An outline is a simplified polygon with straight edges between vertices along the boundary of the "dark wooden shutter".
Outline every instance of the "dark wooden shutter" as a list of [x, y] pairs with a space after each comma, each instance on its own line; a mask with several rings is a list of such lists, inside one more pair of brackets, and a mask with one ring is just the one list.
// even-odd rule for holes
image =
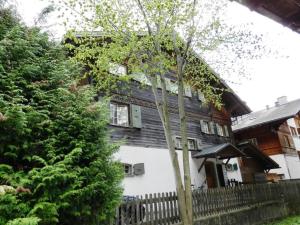
[[134, 104], [130, 105], [131, 109], [130, 111], [131, 113], [131, 123], [132, 127], [137, 128], [142, 128], [141, 110], [141, 107], [137, 105], [132, 105]]
[[134, 164], [133, 169], [134, 175], [141, 175], [145, 174], [145, 170], [144, 163], [136, 163], [138, 164]]

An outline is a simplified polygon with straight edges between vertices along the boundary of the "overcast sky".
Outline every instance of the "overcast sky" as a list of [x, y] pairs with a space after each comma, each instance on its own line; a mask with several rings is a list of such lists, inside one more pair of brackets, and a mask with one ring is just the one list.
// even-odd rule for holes
[[[250, 76], [246, 78], [242, 79], [235, 74], [231, 76], [229, 84], [233, 89], [248, 105], [253, 111], [261, 109], [268, 105], [272, 106], [278, 97], [283, 96], [287, 96], [289, 101], [300, 98], [300, 94], [299, 90], [300, 84], [300, 34], [296, 33], [281, 25], [267, 18], [249, 10], [245, 7], [233, 2], [230, 2], [224, 16], [226, 23], [236, 26], [243, 26], [257, 34], [262, 34], [264, 38], [264, 45], [278, 53], [255, 60], [249, 60], [243, 65]], [[32, 25], [39, 12], [48, 4], [48, 0], [14, 0], [17, 4], [17, 9], [24, 20], [28, 25]], [[49, 17], [49, 24], [57, 24], [50, 29], [56, 36], [62, 35], [64, 31], [63, 27], [58, 25], [60, 21], [55, 14]]]

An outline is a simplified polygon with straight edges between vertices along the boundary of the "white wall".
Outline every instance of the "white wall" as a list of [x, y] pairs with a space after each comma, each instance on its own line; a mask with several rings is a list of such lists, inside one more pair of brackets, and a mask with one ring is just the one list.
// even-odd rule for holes
[[227, 171], [227, 176], [229, 180], [232, 179], [234, 179], [238, 181], [242, 182], [242, 178], [240, 168], [239, 163], [237, 158], [232, 158], [234, 159], [229, 159], [231, 160], [227, 163], [234, 164], [235, 162], [238, 166], [238, 170], [234, 171]]
[[290, 174], [292, 180], [293, 179], [299, 179], [300, 177], [300, 161], [298, 155], [296, 156], [285, 155]]
[[[123, 163], [135, 164], [136, 163], [144, 163], [145, 167], [145, 174], [138, 176], [126, 177], [123, 181], [124, 195], [143, 195], [147, 193], [168, 192], [176, 190], [175, 181], [169, 153], [167, 149], [150, 148], [130, 146], [121, 146], [119, 151], [115, 155], [116, 159], [117, 159]], [[190, 155], [191, 179], [192, 183], [197, 188], [204, 184], [206, 188], [205, 179], [205, 174], [204, 167], [199, 174], [198, 169], [200, 166], [203, 159], [192, 159]], [[177, 151], [179, 160], [179, 162], [182, 162], [182, 151]], [[182, 172], [182, 164], [180, 164], [181, 170]]]
[[291, 179], [290, 176], [289, 171], [287, 166], [287, 162], [284, 155], [283, 154], [279, 154], [277, 155], [273, 155], [269, 157], [271, 158], [277, 163], [278, 163], [281, 168], [277, 169], [271, 169], [269, 173], [285, 174], [284, 175], [284, 179]]

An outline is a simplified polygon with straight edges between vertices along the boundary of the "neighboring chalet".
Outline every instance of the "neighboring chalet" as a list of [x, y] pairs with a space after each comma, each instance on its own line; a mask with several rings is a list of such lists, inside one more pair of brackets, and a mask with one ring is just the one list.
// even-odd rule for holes
[[[149, 82], [145, 87], [141, 87], [139, 81], [133, 81], [130, 86], [130, 91], [121, 91], [113, 96], [110, 105], [110, 117], [111, 139], [115, 141], [123, 140], [120, 149], [116, 156], [117, 159], [124, 164], [125, 178], [123, 182], [125, 195], [142, 195], [148, 193], [164, 192], [175, 191], [176, 189], [172, 166], [166, 143], [162, 125], [155, 103], [151, 88]], [[205, 99], [203, 95], [200, 91], [192, 91], [190, 87], [186, 85], [185, 90], [185, 105], [187, 117], [188, 135], [188, 142], [190, 153], [191, 177], [193, 188], [210, 188], [224, 186], [228, 183], [225, 166], [223, 160], [228, 158], [239, 157], [244, 155], [239, 149], [234, 146], [234, 139], [231, 127], [231, 117], [246, 114], [250, 112], [249, 108], [245, 105], [235, 93], [227, 92], [223, 94], [224, 107], [220, 111], [210, 104], [204, 104]], [[167, 88], [170, 93], [169, 104], [171, 115], [171, 123], [174, 134], [173, 139], [176, 145], [180, 165], [182, 170], [182, 157], [178, 110], [178, 101], [176, 93], [176, 84], [169, 79]], [[114, 69], [111, 73], [118, 71], [122, 73], [126, 73], [126, 67], [119, 65], [119, 69]]]
[[[288, 102], [286, 97], [279, 97], [274, 107], [267, 106], [266, 109], [235, 118], [233, 124], [233, 129], [235, 136], [237, 142], [243, 142], [247, 141], [252, 143], [253, 146], [260, 150], [265, 154], [271, 157], [280, 167], [276, 169], [268, 169], [265, 179], [269, 180], [292, 179], [300, 178], [300, 162], [299, 158], [300, 144], [300, 119], [299, 115], [300, 107], [300, 99], [294, 101]], [[250, 178], [244, 176], [246, 168], [245, 163], [243, 160], [238, 160], [240, 170], [243, 181], [247, 182]], [[264, 178], [260, 176], [257, 180], [263, 180]], [[231, 179], [233, 174], [230, 174]]]

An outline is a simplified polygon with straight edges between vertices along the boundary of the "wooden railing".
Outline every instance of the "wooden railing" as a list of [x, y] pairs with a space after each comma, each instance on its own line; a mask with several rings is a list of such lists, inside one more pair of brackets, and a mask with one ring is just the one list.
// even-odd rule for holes
[[[213, 215], [237, 211], [249, 207], [272, 203], [283, 203], [291, 201], [300, 200], [300, 180], [271, 184], [266, 184], [246, 185], [234, 187], [221, 188], [193, 191], [193, 214], [195, 219], [197, 219]], [[175, 192], [166, 193], [152, 194], [138, 197], [134, 200], [126, 203], [122, 203], [116, 212], [116, 216], [110, 224], [119, 225], [163, 225], [176, 224], [180, 223], [180, 216], [178, 208], [177, 196]]]

